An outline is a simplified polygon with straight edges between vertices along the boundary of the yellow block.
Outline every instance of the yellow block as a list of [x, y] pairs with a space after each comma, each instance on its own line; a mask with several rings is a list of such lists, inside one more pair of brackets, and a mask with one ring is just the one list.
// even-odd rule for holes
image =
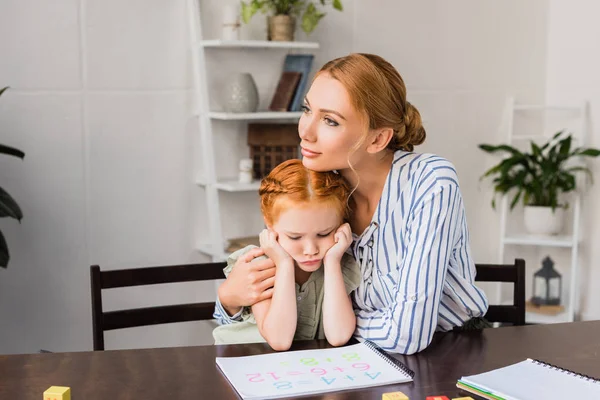
[[454, 398], [451, 400], [475, 400], [471, 397], [467, 396], [467, 397]]
[[71, 400], [70, 387], [52, 386], [43, 393], [43, 400]]
[[384, 393], [382, 396], [382, 400], [409, 400], [409, 398], [402, 392], [390, 392], [388, 393]]

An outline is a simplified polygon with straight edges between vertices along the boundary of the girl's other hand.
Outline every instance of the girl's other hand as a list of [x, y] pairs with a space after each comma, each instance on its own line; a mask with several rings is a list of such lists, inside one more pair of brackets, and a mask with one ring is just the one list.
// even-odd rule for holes
[[279, 243], [277, 233], [269, 230], [265, 229], [260, 233], [259, 238], [260, 246], [268, 257], [273, 260], [276, 266], [279, 266], [285, 263], [293, 263], [293, 259], [283, 248]]
[[238, 312], [243, 306], [251, 306], [256, 303], [272, 297], [275, 275], [275, 265], [273, 259], [255, 260], [255, 258], [265, 254], [262, 248], [255, 248], [242, 256], [237, 260], [232, 270], [225, 281], [218, 289], [218, 295], [221, 303], [228, 313], [232, 315]]
[[350, 226], [348, 223], [344, 223], [337, 229], [334, 235], [335, 244], [329, 249], [325, 255], [324, 260], [325, 263], [334, 262], [340, 262], [343, 255], [352, 243], [352, 234]]

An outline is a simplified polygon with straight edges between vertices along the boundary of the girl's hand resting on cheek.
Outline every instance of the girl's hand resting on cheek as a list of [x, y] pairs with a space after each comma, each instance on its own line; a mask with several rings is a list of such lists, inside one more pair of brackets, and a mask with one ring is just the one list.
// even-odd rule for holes
[[265, 254], [274, 262], [276, 267], [277, 267], [285, 263], [289, 263], [293, 264], [293, 260], [291, 256], [285, 251], [278, 241], [278, 234], [268, 229], [264, 229], [259, 236], [260, 247], [264, 250]]
[[352, 234], [350, 226], [348, 223], [344, 223], [337, 229], [334, 235], [335, 243], [326, 253], [324, 259], [324, 263], [336, 262], [340, 262], [343, 255], [352, 243]]

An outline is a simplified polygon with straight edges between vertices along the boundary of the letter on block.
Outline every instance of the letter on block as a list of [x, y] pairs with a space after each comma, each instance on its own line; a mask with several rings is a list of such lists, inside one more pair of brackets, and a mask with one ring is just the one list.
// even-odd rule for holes
[[382, 394], [382, 400], [409, 400], [408, 396], [407, 396], [402, 392], [391, 392], [387, 393]]
[[70, 387], [52, 386], [43, 393], [43, 400], [71, 400]]

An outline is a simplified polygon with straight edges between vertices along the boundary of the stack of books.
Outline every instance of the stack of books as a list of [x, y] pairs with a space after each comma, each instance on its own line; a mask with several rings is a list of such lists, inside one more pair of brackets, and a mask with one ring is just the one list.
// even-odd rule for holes
[[276, 89], [269, 107], [270, 111], [300, 111], [303, 103], [303, 99], [306, 91], [314, 57], [312, 54], [288, 54], [285, 59], [283, 69]]

